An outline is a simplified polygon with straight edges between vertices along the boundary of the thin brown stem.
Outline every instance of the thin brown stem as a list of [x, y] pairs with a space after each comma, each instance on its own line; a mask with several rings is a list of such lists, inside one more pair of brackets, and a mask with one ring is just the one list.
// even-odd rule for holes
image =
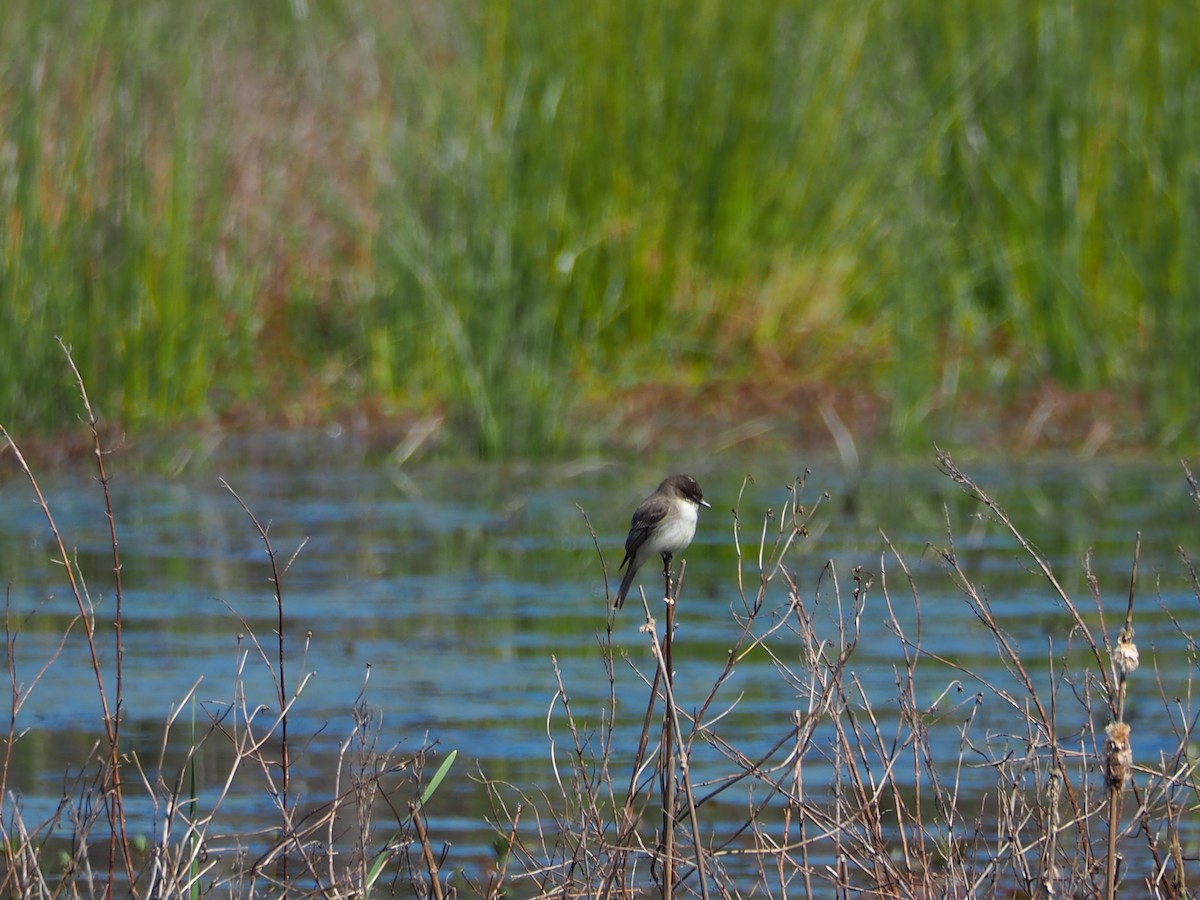
[[[289, 820], [290, 754], [288, 728], [288, 714], [289, 702], [286, 684], [285, 657], [285, 622], [281, 575], [276, 553], [266, 528], [261, 523], [238, 494], [222, 477], [219, 482], [227, 489], [250, 519], [263, 543], [269, 560], [277, 612], [277, 668], [276, 688], [280, 711], [281, 768], [280, 787], [280, 808], [283, 814], [286, 830]], [[287, 882], [288, 870], [288, 855], [284, 853], [281, 859], [281, 872], [283, 880]], [[288, 565], [296, 558], [294, 554]], [[290, 836], [285, 834], [285, 840]]]

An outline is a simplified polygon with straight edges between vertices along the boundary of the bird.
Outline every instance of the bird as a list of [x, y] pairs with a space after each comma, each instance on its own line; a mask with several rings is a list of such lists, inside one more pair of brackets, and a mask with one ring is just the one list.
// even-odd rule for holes
[[712, 508], [704, 499], [702, 489], [691, 475], [675, 474], [664, 479], [655, 491], [638, 506], [631, 519], [630, 529], [625, 542], [625, 555], [620, 567], [625, 572], [614, 603], [616, 610], [621, 608], [638, 570], [653, 556], [661, 555], [664, 565], [664, 576], [668, 578], [672, 556], [686, 549], [694, 538], [699, 507]]

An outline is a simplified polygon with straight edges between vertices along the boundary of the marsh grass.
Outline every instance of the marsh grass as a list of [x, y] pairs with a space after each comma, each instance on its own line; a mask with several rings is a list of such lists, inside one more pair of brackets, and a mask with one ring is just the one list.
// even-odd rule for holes
[[951, 6], [918, 0], [802, 4], [566, 3], [490, 0], [401, 5], [360, 0], [281, 4], [59, 3], [8, 3], [0, 52], [0, 404], [11, 427], [61, 428], [75, 406], [58, 378], [53, 336], [64, 337], [109, 416], [126, 424], [249, 418], [308, 424], [363, 406], [372, 416], [442, 409], [467, 445], [492, 455], [592, 443], [614, 426], [587, 413], [595, 402], [648, 380], [690, 385], [754, 376], [805, 382], [850, 382], [889, 400], [891, 434], [914, 442], [972, 409], [975, 397], [1018, 399], [1051, 381], [1127, 408], [1123, 416], [1096, 413], [1120, 437], [1178, 441], [1195, 429], [1198, 386], [1191, 363], [1200, 328], [1189, 306], [1197, 285], [1200, 136], [1194, 112], [1200, 11], [1188, 4], [1082, 6], [1072, 2]]

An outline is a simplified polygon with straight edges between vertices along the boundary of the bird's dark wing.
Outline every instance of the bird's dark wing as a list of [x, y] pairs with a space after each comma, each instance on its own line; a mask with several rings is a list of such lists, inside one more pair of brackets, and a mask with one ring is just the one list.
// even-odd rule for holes
[[671, 510], [671, 500], [661, 497], [651, 497], [642, 503], [633, 514], [630, 529], [625, 544], [625, 557], [620, 568], [637, 558], [639, 548], [643, 545], [655, 528]]

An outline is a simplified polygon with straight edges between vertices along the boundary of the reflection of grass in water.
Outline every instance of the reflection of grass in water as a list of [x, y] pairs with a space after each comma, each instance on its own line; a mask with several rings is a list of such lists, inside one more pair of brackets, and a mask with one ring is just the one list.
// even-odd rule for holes
[[64, 335], [110, 416], [128, 422], [250, 415], [300, 423], [377, 396], [379, 412], [444, 406], [483, 452], [517, 451], [594, 439], [603, 422], [571, 437], [573, 402], [643, 380], [698, 380], [770, 370], [806, 380], [845, 380], [847, 367], [891, 399], [893, 432], [913, 437], [966, 394], [1023, 392], [1053, 378], [1070, 387], [1136, 392], [1152, 434], [1167, 440], [1184, 433], [1198, 404], [1191, 356], [1200, 328], [1185, 302], [1196, 286], [1198, 137], [1189, 99], [1200, 11], [1186, 4], [1152, 13], [1128, 4], [1081, 16], [1069, 4], [952, 6], [921, 1], [823, 4], [544, 4], [513, 0], [398, 8], [390, 4], [81, 4], [67, 11], [24, 0], [9, 5], [0, 45], [4, 157], [0, 326], [0, 401], [12, 425], [59, 425], [69, 401], [50, 336]]

